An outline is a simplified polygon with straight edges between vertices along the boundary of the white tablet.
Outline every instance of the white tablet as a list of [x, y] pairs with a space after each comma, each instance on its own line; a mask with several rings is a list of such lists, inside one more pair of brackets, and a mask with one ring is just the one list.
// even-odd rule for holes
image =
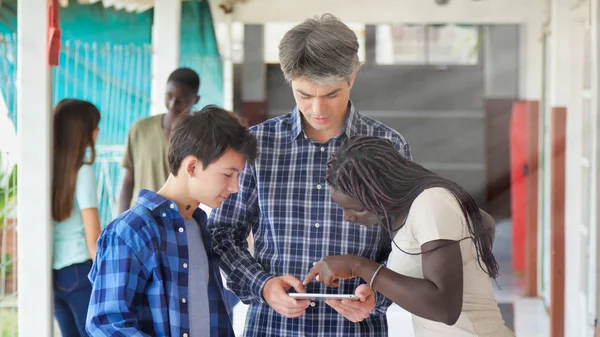
[[329, 294], [309, 293], [289, 293], [289, 296], [297, 299], [320, 300], [332, 299], [341, 300], [358, 300], [357, 296], [353, 294]]

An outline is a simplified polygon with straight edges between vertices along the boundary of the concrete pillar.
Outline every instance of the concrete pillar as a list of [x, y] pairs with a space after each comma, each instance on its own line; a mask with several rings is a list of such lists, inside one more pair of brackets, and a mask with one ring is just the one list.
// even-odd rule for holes
[[365, 59], [364, 63], [368, 65], [376, 65], [376, 43], [377, 31], [376, 33], [377, 25], [365, 25]]
[[485, 94], [486, 98], [506, 98], [515, 99], [519, 97], [519, 78], [520, 30], [519, 25], [507, 24], [505, 25], [489, 25], [484, 28], [483, 44], [484, 72]]
[[568, 103], [570, 91], [570, 84], [569, 75], [571, 62], [570, 39], [571, 28], [570, 23], [570, 7], [569, 3], [562, 0], [552, 0], [552, 7], [551, 11], [552, 15], [550, 37], [550, 74], [548, 74], [550, 89], [549, 94], [550, 106], [555, 107], [566, 107]]
[[166, 82], [169, 76], [175, 69], [179, 67], [180, 57], [181, 29], [181, 0], [155, 0], [154, 13], [154, 21], [152, 29], [152, 78], [151, 101], [151, 114], [160, 114], [165, 112], [164, 94], [166, 90]]
[[483, 55], [479, 58], [483, 61], [485, 90], [484, 105], [486, 153], [486, 210], [496, 217], [504, 218], [511, 216], [510, 181], [510, 166], [509, 129], [513, 103], [519, 98], [519, 26], [515, 24], [484, 25], [481, 39], [482, 45], [480, 51]]
[[244, 30], [244, 62], [242, 68], [242, 100], [241, 113], [244, 118], [247, 118], [250, 125], [254, 125], [263, 121], [267, 118], [266, 114], [267, 106], [267, 69], [264, 60], [264, 25], [245, 25]]
[[597, 319], [600, 312], [600, 271], [598, 267], [600, 259], [598, 246], [600, 242], [598, 220], [599, 192], [599, 176], [600, 158], [598, 151], [600, 124], [598, 98], [599, 79], [598, 75], [599, 63], [599, 0], [582, 1], [576, 6], [571, 7], [569, 21], [571, 33], [568, 37], [570, 51], [568, 68], [570, 95], [568, 106], [566, 144], [566, 163], [564, 231], [564, 257], [567, 262], [564, 267], [565, 281], [564, 290], [565, 320], [564, 329], [566, 337], [599, 336]]
[[[600, 141], [600, 41], [600, 0], [592, 0], [591, 7], [591, 47], [592, 51], [591, 60], [592, 73], [591, 80], [591, 86], [592, 104], [591, 108], [595, 115], [596, 138], [594, 142], [596, 151], [595, 160], [593, 164], [596, 169], [592, 171], [596, 173], [595, 180], [595, 184], [592, 190], [595, 196], [595, 205], [591, 205], [595, 209], [591, 223], [597, 225], [600, 218], [598, 210], [600, 207], [600, 171], [596, 168], [600, 167], [600, 158], [598, 152]], [[591, 293], [593, 305], [595, 309], [595, 335], [600, 337], [600, 323], [598, 323], [600, 318], [600, 268], [596, 267], [600, 264], [600, 226], [591, 226], [590, 235], [592, 242], [590, 252], [590, 270], [592, 266], [596, 266], [595, 273], [590, 277], [588, 289], [594, 289]]]
[[[569, 68], [569, 90], [568, 113], [566, 122], [565, 177], [565, 192], [564, 207], [565, 229], [564, 233], [565, 253], [565, 260], [574, 262], [565, 265], [565, 307], [570, 309], [565, 311], [565, 335], [570, 337], [589, 336], [594, 334], [584, 332], [588, 325], [593, 324], [593, 318], [588, 319], [585, 305], [582, 305], [582, 277], [589, 278], [585, 271], [588, 267], [585, 263], [575, 262], [590, 260], [586, 258], [588, 252], [581, 248], [587, 248], [589, 243], [582, 234], [581, 226], [585, 224], [593, 224], [592, 215], [584, 210], [589, 208], [589, 196], [593, 195], [593, 160], [583, 149], [591, 149], [594, 144], [593, 136], [586, 136], [583, 131], [588, 126], [593, 133], [593, 118], [584, 106], [583, 92], [585, 75], [591, 75], [594, 69], [585, 69], [586, 50], [590, 47], [585, 34], [587, 23], [589, 19], [589, 2], [581, 2], [580, 7], [572, 7], [570, 26], [571, 32], [569, 40], [570, 58], [569, 63], [564, 66]], [[583, 175], [591, 178], [589, 184], [583, 184]], [[590, 159], [589, 163], [583, 164], [582, 158]], [[588, 116], [586, 125], [584, 129], [584, 116]], [[584, 143], [584, 139], [590, 142], [587, 147]], [[552, 186], [552, 195], [555, 191], [555, 186]], [[591, 187], [590, 195], [586, 190]], [[591, 225], [590, 230], [596, 226]]]
[[18, 258], [18, 335], [23, 337], [44, 336], [51, 336], [53, 326], [52, 293], [52, 271], [51, 176], [52, 158], [51, 71], [47, 64], [47, 44], [48, 0], [19, 0], [17, 14], [18, 46], [17, 87], [17, 105], [19, 121], [18, 141], [20, 150], [18, 168]]
[[519, 76], [520, 98], [532, 101], [540, 101], [542, 92], [542, 86], [543, 54], [543, 26], [541, 20], [534, 20], [520, 25], [520, 63]]

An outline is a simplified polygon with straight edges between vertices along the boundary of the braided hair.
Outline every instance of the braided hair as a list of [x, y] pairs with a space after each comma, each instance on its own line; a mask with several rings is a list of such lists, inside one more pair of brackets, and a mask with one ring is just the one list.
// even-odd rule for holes
[[[410, 255], [418, 255], [430, 252], [434, 249], [417, 253], [406, 252], [400, 248], [392, 238], [392, 233], [400, 228], [392, 228], [391, 215], [399, 215], [407, 216], [413, 202], [424, 190], [435, 187], [441, 187], [451, 192], [459, 204], [467, 224], [470, 236], [459, 240], [472, 239], [476, 248], [479, 265], [489, 276], [495, 279], [498, 274], [498, 264], [491, 250], [492, 245], [491, 238], [487, 233], [480, 211], [475, 201], [461, 186], [430, 171], [415, 162], [405, 159], [395, 148], [389, 140], [371, 136], [351, 137], [329, 160], [327, 164], [327, 182], [332, 188], [358, 200], [368, 211], [378, 216], [382, 224], [396, 247], [403, 252]], [[486, 268], [481, 265], [483, 261]]]

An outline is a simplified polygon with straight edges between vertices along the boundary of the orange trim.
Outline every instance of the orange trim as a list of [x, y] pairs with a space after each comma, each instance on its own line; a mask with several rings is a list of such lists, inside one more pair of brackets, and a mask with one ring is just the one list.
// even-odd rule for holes
[[526, 223], [527, 189], [527, 174], [525, 168], [527, 164], [528, 157], [527, 148], [527, 106], [525, 101], [518, 101], [513, 104], [510, 125], [509, 137], [510, 149], [510, 199], [511, 205], [513, 256], [513, 270], [516, 275], [521, 275], [525, 272], [526, 258]]
[[525, 239], [526, 250], [525, 255], [525, 296], [537, 297], [537, 279], [538, 247], [538, 184], [539, 154], [539, 101], [526, 101], [527, 119], [527, 150], [528, 162], [527, 189]]
[[565, 173], [566, 117], [566, 108], [562, 107], [556, 107], [552, 109], [552, 129], [551, 133], [552, 141], [551, 170], [551, 242], [550, 273], [551, 277], [550, 288], [550, 337], [564, 337], [565, 289]]

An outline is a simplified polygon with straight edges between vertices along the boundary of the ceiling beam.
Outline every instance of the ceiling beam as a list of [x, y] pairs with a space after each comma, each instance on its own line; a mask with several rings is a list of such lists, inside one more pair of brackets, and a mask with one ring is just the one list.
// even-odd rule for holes
[[[324, 13], [332, 13], [344, 21], [369, 24], [392, 23], [462, 23], [487, 24], [540, 22], [539, 16], [544, 15], [545, 1], [541, 0], [493, 0], [449, 0], [446, 5], [437, 5], [437, 0], [303, 0], [249, 0], [242, 3], [235, 4], [231, 15], [233, 21], [255, 24], [270, 22], [299, 22], [307, 18]], [[214, 3], [231, 2], [231, 0], [211, 0], [213, 11], [213, 21], [218, 22], [227, 21], [227, 14], [222, 10], [215, 8]]]

